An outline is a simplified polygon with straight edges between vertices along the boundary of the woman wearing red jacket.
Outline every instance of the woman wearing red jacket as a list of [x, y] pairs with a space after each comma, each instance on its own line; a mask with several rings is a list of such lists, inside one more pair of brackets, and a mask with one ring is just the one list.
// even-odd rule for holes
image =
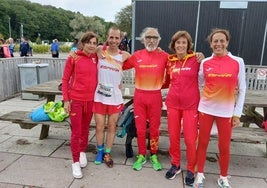
[[177, 174], [181, 172], [180, 163], [181, 158], [180, 137], [181, 128], [183, 125], [183, 131], [186, 148], [187, 168], [187, 174], [185, 180], [186, 185], [192, 185], [194, 181], [194, 177], [196, 158], [196, 145], [197, 135], [198, 113], [198, 106], [200, 95], [198, 84], [198, 77], [199, 65], [195, 53], [191, 50], [193, 45], [191, 35], [186, 31], [177, 31], [172, 37], [169, 48], [176, 53], [168, 56], [166, 81], [162, 88], [170, 86], [166, 100], [168, 119], [168, 128], [170, 143], [169, 151], [171, 158], [171, 167], [165, 176], [168, 179], [174, 179]]
[[84, 34], [79, 43], [79, 50], [76, 52], [72, 52], [67, 59], [62, 80], [62, 91], [64, 103], [64, 108], [69, 115], [71, 122], [71, 140], [70, 138], [71, 145], [70, 145], [72, 154], [73, 162], [72, 167], [72, 171], [74, 178], [82, 178], [82, 174], [81, 167], [86, 167], [87, 163], [87, 160], [85, 152], [88, 144], [89, 127], [93, 114], [92, 109], [94, 97], [94, 93], [96, 88], [97, 82], [97, 65], [98, 61], [97, 57], [95, 53], [98, 42], [97, 35], [92, 32], [88, 32]]

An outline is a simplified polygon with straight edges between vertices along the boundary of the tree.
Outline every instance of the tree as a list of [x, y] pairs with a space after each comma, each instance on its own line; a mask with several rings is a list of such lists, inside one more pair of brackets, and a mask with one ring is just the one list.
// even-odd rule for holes
[[102, 20], [97, 17], [94, 17], [84, 16], [80, 14], [76, 14], [74, 19], [70, 21], [70, 27], [74, 30], [71, 32], [71, 36], [73, 36], [73, 38], [79, 38], [87, 31], [92, 31], [99, 35], [99, 40], [101, 40], [101, 37], [104, 36], [105, 32], [105, 27], [102, 22]]
[[128, 6], [127, 6], [117, 13], [115, 17], [115, 21], [117, 25], [120, 29], [121, 31], [126, 32], [127, 32], [128, 38], [131, 38], [132, 31], [131, 33], [132, 25], [132, 6], [130, 5]]

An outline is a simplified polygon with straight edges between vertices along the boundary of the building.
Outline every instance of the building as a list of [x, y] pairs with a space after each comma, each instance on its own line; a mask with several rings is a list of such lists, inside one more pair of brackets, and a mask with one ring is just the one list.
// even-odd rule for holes
[[231, 37], [230, 44], [228, 49], [235, 55], [242, 57], [247, 65], [267, 65], [267, 48], [266, 44], [267, 26], [267, 0], [245, 0], [235, 1], [223, 0], [219, 1], [189, 0], [184, 1], [178, 0], [132, 0], [133, 8], [133, 26], [132, 30], [134, 51], [143, 47], [143, 45], [137, 40], [143, 28], [149, 26], [158, 28], [162, 38], [160, 45], [161, 48], [169, 52], [168, 46], [172, 35], [178, 30], [187, 30], [192, 36], [194, 43], [194, 50], [197, 51], [202, 52], [207, 56], [211, 56], [211, 50], [206, 39], [212, 28], [222, 28], [230, 30]]

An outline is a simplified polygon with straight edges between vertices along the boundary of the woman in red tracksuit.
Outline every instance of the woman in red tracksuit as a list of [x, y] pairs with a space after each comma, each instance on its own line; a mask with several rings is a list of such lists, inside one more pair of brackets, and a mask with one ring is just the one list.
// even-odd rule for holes
[[245, 71], [245, 67], [243, 59], [233, 55], [227, 50], [230, 39], [229, 31], [224, 29], [214, 29], [208, 37], [208, 41], [213, 52], [212, 56], [205, 59], [201, 62], [199, 74], [199, 83], [201, 87], [203, 84], [203, 89], [198, 109], [199, 111], [199, 137], [197, 151], [197, 162], [198, 172], [193, 186], [196, 188], [204, 188], [204, 167], [206, 159], [206, 154], [210, 138], [210, 132], [214, 121], [216, 122], [218, 133], [219, 164], [220, 168], [220, 176], [217, 181], [217, 184], [222, 188], [231, 188], [228, 178], [228, 171], [230, 160], [230, 148], [232, 129], [233, 128], [239, 125], [245, 98], [246, 84]]
[[195, 53], [191, 50], [193, 45], [191, 35], [186, 31], [177, 31], [172, 37], [169, 48], [176, 53], [168, 56], [166, 81], [163, 87], [164, 89], [170, 85], [166, 100], [168, 119], [168, 128], [170, 143], [169, 151], [171, 158], [171, 167], [165, 176], [168, 179], [174, 179], [177, 174], [181, 172], [180, 163], [181, 158], [180, 139], [181, 128], [183, 125], [183, 132], [186, 146], [187, 168], [187, 174], [185, 180], [186, 185], [192, 185], [194, 181], [194, 177], [196, 158], [196, 145], [197, 135], [198, 113], [198, 106], [200, 95], [198, 84], [198, 77], [199, 65]]
[[94, 93], [96, 88], [97, 82], [97, 64], [98, 60], [96, 54], [95, 54], [98, 41], [97, 35], [92, 32], [88, 32], [83, 35], [79, 43], [80, 49], [76, 52], [72, 52], [67, 59], [62, 80], [62, 91], [64, 103], [64, 108], [70, 116], [71, 124], [71, 149], [73, 161], [72, 167], [72, 171], [74, 178], [82, 178], [82, 174], [81, 167], [85, 167], [87, 164], [87, 160], [85, 152], [88, 144], [89, 127], [93, 114], [92, 109], [94, 97]]

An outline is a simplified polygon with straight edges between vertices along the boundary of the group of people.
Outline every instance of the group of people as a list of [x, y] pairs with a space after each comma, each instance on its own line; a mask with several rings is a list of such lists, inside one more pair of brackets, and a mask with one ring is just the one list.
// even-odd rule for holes
[[[178, 31], [172, 36], [169, 48], [175, 54], [168, 54], [158, 47], [161, 38], [157, 29], [149, 27], [144, 29], [140, 37], [145, 48], [137, 51], [131, 55], [127, 52], [119, 49], [121, 38], [121, 32], [117, 27], [109, 28], [106, 44], [97, 47], [97, 36], [91, 32], [86, 32], [79, 42], [79, 47], [77, 51], [71, 53], [67, 60], [62, 80], [62, 90], [65, 110], [70, 114], [71, 124], [71, 148], [73, 160], [72, 169], [74, 178], [82, 178], [82, 173], [81, 169], [87, 165], [85, 150], [88, 143], [89, 125], [94, 114], [96, 125], [97, 154], [94, 164], [100, 164], [104, 161], [108, 167], [113, 167], [113, 161], [111, 157], [112, 146], [115, 138], [116, 125], [123, 103], [121, 88], [122, 71], [128, 69], [135, 68], [134, 114], [137, 131], [138, 157], [133, 164], [133, 170], [141, 170], [143, 165], [147, 160], [146, 136], [147, 122], [149, 122], [150, 142], [150, 160], [155, 171], [161, 170], [162, 166], [157, 156], [159, 145], [159, 132], [162, 103], [161, 89], [169, 88], [166, 100], [170, 146], [169, 151], [171, 158], [171, 167], [164, 176], [168, 179], [173, 179], [181, 172], [180, 161], [180, 140], [181, 128], [185, 139], [187, 163], [187, 171], [185, 179], [186, 185], [197, 187], [204, 187], [204, 168], [208, 143], [213, 122], [217, 124], [218, 131], [220, 176], [218, 180], [218, 186], [225, 188], [230, 188], [228, 177], [228, 172], [230, 157], [230, 142], [232, 129], [240, 124], [240, 118], [244, 102], [246, 86], [245, 79], [245, 71], [243, 59], [232, 55], [227, 49], [230, 39], [230, 33], [224, 29], [214, 29], [208, 37], [213, 54], [209, 57], [204, 59], [203, 54], [192, 52], [192, 39], [188, 31]], [[106, 138], [104, 132], [105, 123], [108, 128]]]
[[2, 38], [0, 40], [0, 58], [7, 58], [14, 57], [14, 56], [13, 52], [14, 54], [15, 47], [14, 43], [13, 38], [10, 38], [6, 40]]

